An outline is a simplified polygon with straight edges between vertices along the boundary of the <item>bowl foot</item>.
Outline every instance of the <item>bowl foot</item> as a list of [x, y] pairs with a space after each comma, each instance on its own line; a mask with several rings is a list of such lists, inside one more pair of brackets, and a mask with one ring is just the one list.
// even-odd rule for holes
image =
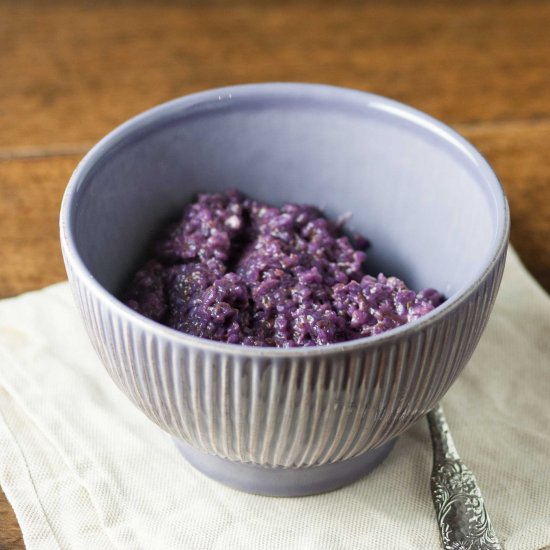
[[292, 497], [312, 495], [331, 491], [349, 484], [366, 475], [385, 459], [395, 444], [396, 438], [357, 457], [339, 463], [293, 469], [264, 467], [249, 463], [242, 463], [203, 453], [196, 450], [181, 440], [174, 438], [176, 446], [189, 463], [200, 472], [214, 480], [239, 490], [259, 495], [285, 497]]

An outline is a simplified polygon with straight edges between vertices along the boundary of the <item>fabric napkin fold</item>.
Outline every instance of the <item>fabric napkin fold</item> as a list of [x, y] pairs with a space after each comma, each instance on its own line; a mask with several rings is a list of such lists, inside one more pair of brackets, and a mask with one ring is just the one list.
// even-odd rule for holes
[[[209, 480], [191, 468], [178, 453], [171, 439], [129, 402], [110, 379], [90, 345], [66, 282], [0, 302], [0, 483], [17, 516], [28, 549], [235, 549], [333, 550], [342, 549], [438, 549], [440, 542], [430, 494], [431, 448], [426, 422], [422, 420], [401, 436], [389, 457], [374, 472], [349, 487], [324, 495], [291, 499], [262, 497], [240, 493]], [[550, 543], [550, 299], [523, 268], [514, 251], [510, 250], [504, 278], [492, 317], [472, 360], [443, 401], [458, 450], [479, 481], [494, 527], [507, 550], [539, 550]]]

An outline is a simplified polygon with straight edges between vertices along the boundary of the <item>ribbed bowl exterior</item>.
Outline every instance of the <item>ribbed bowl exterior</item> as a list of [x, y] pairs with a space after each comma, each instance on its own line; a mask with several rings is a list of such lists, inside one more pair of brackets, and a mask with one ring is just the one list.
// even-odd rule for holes
[[286, 355], [240, 352], [237, 345], [230, 353], [225, 346], [192, 346], [172, 335], [148, 330], [107, 301], [73, 268], [70, 255], [64, 250], [65, 263], [73, 291], [95, 349], [116, 384], [146, 415], [163, 429], [200, 451], [236, 461], [271, 467], [295, 468], [339, 462], [359, 455], [392, 439], [429, 411], [445, 393], [469, 360], [484, 329], [501, 280], [505, 257], [505, 248], [468, 297], [430, 323], [421, 323], [399, 333], [396, 338], [362, 346], [339, 350], [328, 348], [322, 353]]

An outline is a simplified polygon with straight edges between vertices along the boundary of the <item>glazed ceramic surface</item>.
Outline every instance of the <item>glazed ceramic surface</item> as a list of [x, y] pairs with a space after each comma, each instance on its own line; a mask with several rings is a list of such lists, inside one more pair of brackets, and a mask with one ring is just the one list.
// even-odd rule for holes
[[[184, 455], [201, 470], [199, 456], [205, 456], [203, 471], [212, 477], [246, 490], [268, 494], [305, 494], [331, 489], [360, 477], [388, 452], [393, 439], [430, 410], [452, 384], [471, 356], [487, 321], [501, 279], [509, 231], [509, 213], [503, 191], [489, 165], [470, 144], [446, 126], [414, 109], [375, 95], [328, 86], [300, 84], [260, 84], [219, 89], [184, 97], [150, 110], [117, 128], [88, 153], [72, 176], [63, 201], [61, 216], [61, 242], [69, 279], [93, 345], [116, 384], [152, 420], [177, 439]], [[236, 187], [251, 197], [274, 204], [296, 202], [321, 206], [330, 217], [349, 216], [348, 229], [362, 232], [373, 244], [369, 252], [369, 271], [399, 275], [413, 289], [433, 287], [446, 294], [447, 302], [423, 318], [382, 335], [324, 347], [283, 349], [259, 348], [219, 343], [182, 334], [138, 315], [116, 299], [158, 230], [199, 192], [223, 190]], [[353, 460], [364, 465], [336, 483], [338, 465]], [[307, 477], [297, 491], [296, 471]], [[277, 470], [277, 491], [268, 479]]]

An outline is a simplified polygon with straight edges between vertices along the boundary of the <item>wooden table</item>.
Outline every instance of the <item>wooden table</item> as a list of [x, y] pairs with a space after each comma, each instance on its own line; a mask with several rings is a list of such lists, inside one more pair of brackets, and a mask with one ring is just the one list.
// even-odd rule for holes
[[[59, 248], [57, 222], [60, 198], [72, 170], [91, 144], [124, 119], [169, 98], [212, 87], [252, 81], [301, 81], [324, 82], [372, 91], [404, 101], [447, 122], [472, 141], [492, 163], [508, 194], [512, 216], [512, 242], [537, 280], [550, 291], [550, 3], [531, 0], [514, 2], [390, 2], [367, 5], [359, 2], [221, 1], [152, 4], [123, 2], [111, 7], [108, 3], [26, 3], [5, 0], [0, 6], [0, 297], [7, 297], [65, 279]], [[0, 490], [0, 549], [23, 549], [22, 539], [14, 514]]]

